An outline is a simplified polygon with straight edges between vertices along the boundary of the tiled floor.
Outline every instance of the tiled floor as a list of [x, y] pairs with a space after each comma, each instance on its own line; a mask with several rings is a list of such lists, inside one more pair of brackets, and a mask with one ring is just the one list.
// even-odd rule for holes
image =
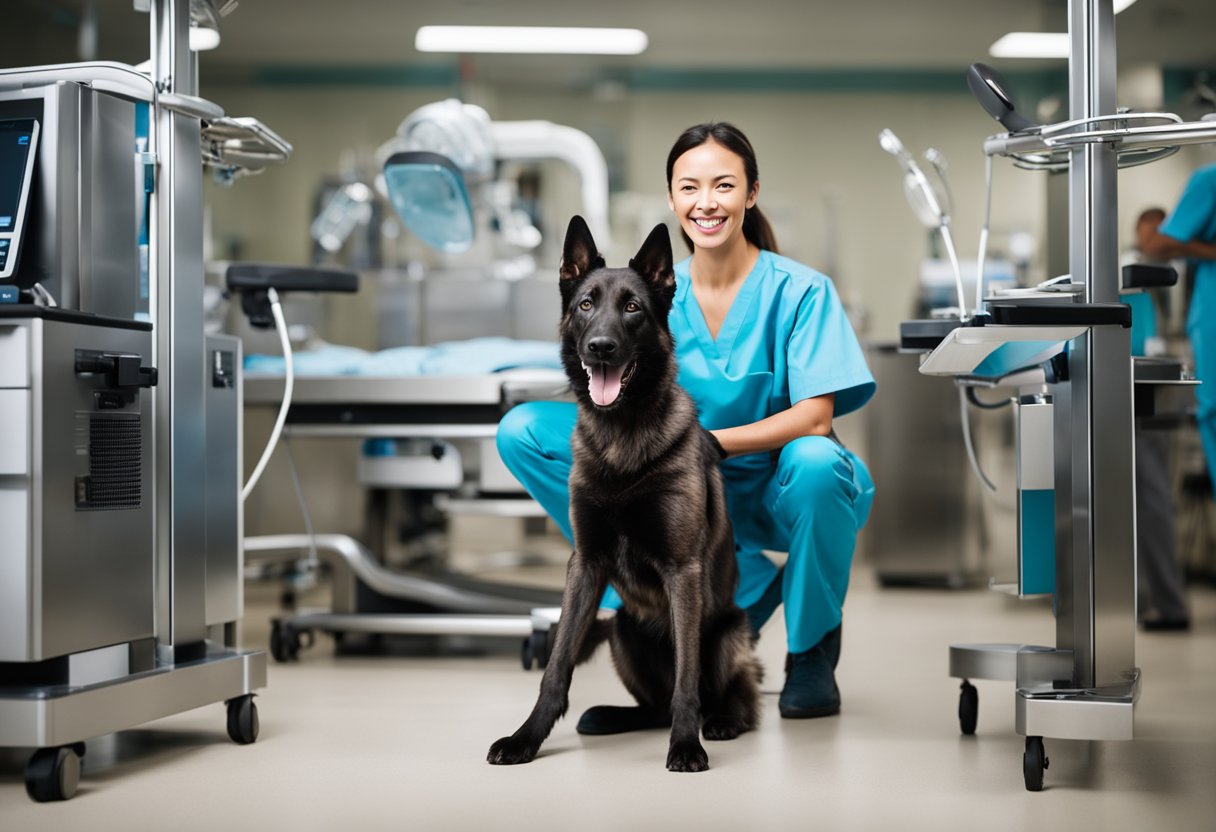
[[[780, 622], [770, 623], [758, 648], [769, 671], [761, 729], [736, 741], [709, 745], [712, 770], [696, 776], [665, 771], [666, 732], [587, 738], [575, 734], [572, 717], [560, 721], [539, 758], [530, 765], [499, 769], [483, 762], [489, 742], [515, 729], [531, 707], [540, 676], [522, 671], [514, 647], [486, 655], [335, 657], [326, 637], [292, 665], [271, 665], [269, 685], [258, 698], [262, 736], [255, 745], [240, 748], [227, 741], [221, 705], [204, 708], [90, 742], [80, 791], [67, 803], [35, 805], [21, 786], [25, 753], [0, 750], [0, 830], [363, 830], [675, 830], [804, 829], [925, 830], [1136, 829], [1204, 830], [1216, 828], [1216, 590], [1193, 589], [1194, 630], [1185, 634], [1139, 634], [1136, 655], [1145, 675], [1133, 742], [1046, 741], [1051, 764], [1043, 793], [1025, 792], [1021, 770], [1023, 740], [1014, 733], [1014, 698], [1011, 684], [980, 681], [980, 726], [975, 737], [960, 737], [956, 713], [959, 682], [946, 677], [948, 643], [988, 641], [1050, 643], [1054, 634], [1048, 608], [981, 591], [880, 590], [865, 567], [857, 568], [846, 609], [843, 654], [839, 674], [845, 709], [835, 718], [796, 722], [780, 720], [776, 705], [784, 647]], [[572, 716], [591, 704], [629, 702], [604, 653], [576, 674], [571, 696]], [[262, 646], [275, 593], [271, 586], [254, 586], [249, 593], [246, 641]]]

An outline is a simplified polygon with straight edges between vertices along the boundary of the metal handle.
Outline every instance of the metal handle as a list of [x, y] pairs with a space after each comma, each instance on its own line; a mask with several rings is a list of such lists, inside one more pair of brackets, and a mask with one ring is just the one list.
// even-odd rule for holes
[[218, 105], [208, 100], [195, 96], [178, 93], [167, 93], [161, 92], [157, 99], [158, 103], [165, 108], [175, 113], [201, 119], [220, 119], [224, 117], [224, 110]]

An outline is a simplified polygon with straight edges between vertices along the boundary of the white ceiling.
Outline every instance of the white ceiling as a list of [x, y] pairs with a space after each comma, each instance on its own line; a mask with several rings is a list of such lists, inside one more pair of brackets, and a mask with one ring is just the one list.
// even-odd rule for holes
[[[649, 50], [637, 57], [474, 56], [464, 62], [466, 76], [502, 81], [574, 83], [634, 69], [777, 70], [909, 68], [953, 70], [987, 58], [987, 46], [1010, 30], [1064, 30], [1066, 0], [783, 0], [618, 0], [594, 3], [565, 0], [242, 0], [236, 10], [222, 21], [222, 47], [203, 58], [204, 73], [233, 74], [264, 67], [399, 67], [405, 65], [456, 65], [456, 56], [419, 54], [413, 47], [415, 29], [424, 24], [492, 24], [638, 27], [650, 34]], [[98, 58], [136, 62], [147, 55], [147, 17], [133, 11], [131, 0], [6, 0], [16, 5], [14, 24], [0, 30], [0, 63], [11, 65], [77, 60], [76, 24], [91, 6], [98, 16]], [[1141, 0], [1117, 18], [1120, 64], [1150, 62], [1197, 68], [1216, 66], [1216, 0]], [[1006, 69], [1039, 67], [1051, 64], [991, 61]]]

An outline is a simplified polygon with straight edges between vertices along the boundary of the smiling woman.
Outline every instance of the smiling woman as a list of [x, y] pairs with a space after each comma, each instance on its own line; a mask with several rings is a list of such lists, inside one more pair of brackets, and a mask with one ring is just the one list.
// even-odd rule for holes
[[[695, 125], [679, 135], [667, 158], [668, 197], [693, 255], [675, 267], [677, 286], [670, 322], [680, 368], [679, 381], [693, 395], [704, 426], [712, 432], [730, 458], [723, 464], [741, 574], [739, 598], [757, 630], [784, 602], [790, 661], [779, 710], [792, 719], [838, 713], [840, 700], [833, 673], [839, 653], [841, 611], [857, 532], [867, 518], [873, 488], [864, 464], [836, 440], [831, 420], [866, 403], [875, 386], [829, 277], [778, 254], [772, 231], [757, 205], [760, 183], [755, 151], [745, 135], [733, 125], [718, 122]], [[762, 554], [764, 550], [789, 551], [786, 567], [780, 571]]]

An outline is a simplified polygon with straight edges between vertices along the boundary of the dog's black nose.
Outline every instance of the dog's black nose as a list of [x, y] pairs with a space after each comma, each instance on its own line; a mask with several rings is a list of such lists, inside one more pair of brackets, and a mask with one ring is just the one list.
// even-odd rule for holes
[[601, 336], [590, 339], [587, 345], [588, 350], [593, 354], [602, 358], [607, 358], [613, 355], [617, 347], [616, 341], [608, 337]]

